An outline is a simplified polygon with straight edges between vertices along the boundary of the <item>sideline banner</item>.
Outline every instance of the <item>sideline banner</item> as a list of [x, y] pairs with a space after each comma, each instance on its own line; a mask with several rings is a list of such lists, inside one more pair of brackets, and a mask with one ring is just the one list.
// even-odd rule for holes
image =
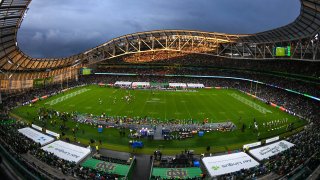
[[264, 159], [266, 159], [288, 149], [289, 149], [295, 145], [291, 143], [284, 140], [277, 142], [269, 145], [254, 149], [248, 152], [260, 161]]
[[132, 83], [133, 82], [121, 81], [116, 81], [114, 85], [115, 86], [126, 87], [130, 87]]
[[56, 141], [43, 147], [41, 148], [45, 151], [50, 152], [54, 154], [60, 158], [68, 161], [78, 163], [81, 161], [90, 154], [91, 150], [83, 147], [78, 146], [68, 143], [61, 141]]
[[272, 138], [266, 139], [266, 144], [276, 141], [280, 139], [279, 136], [277, 136]]
[[38, 126], [34, 124], [32, 124], [31, 127], [40, 131], [42, 131], [42, 127]]
[[254, 147], [262, 145], [261, 144], [261, 142], [254, 142], [256, 143], [247, 144], [243, 145], [243, 149], [251, 148]]
[[54, 132], [49, 130], [46, 130], [46, 133], [57, 138], [60, 138], [60, 134]]
[[208, 157], [203, 158], [202, 160], [211, 177], [217, 176], [221, 175], [238, 171], [242, 169], [248, 169], [255, 166], [259, 165], [259, 163], [252, 158], [250, 156], [243, 152], [238, 152], [240, 153], [235, 153], [231, 154], [218, 156]]
[[204, 84], [199, 84], [191, 83], [187, 83], [188, 88], [204, 88], [205, 87]]
[[132, 85], [132, 87], [137, 88], [145, 88], [150, 87], [150, 83], [148, 82], [133, 82]]
[[187, 84], [185, 83], [169, 83], [169, 87], [174, 88], [186, 88], [187, 86]]
[[45, 145], [54, 141], [54, 138], [51, 137], [41, 133], [31, 128], [27, 127], [25, 128], [19, 129], [18, 131], [25, 136], [37, 143], [40, 143], [42, 147], [44, 145]]

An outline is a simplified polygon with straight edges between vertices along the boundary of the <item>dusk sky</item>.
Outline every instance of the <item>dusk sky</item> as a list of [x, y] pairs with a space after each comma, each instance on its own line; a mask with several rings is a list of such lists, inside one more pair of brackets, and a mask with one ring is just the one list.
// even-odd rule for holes
[[300, 0], [32, 0], [28, 13], [22, 24], [18, 34], [18, 39], [19, 47], [27, 54], [35, 58], [50, 57], [65, 57], [79, 53], [108, 41], [116, 37], [127, 34], [144, 31], [167, 29], [182, 29], [229, 33], [244, 34], [260, 32], [282, 26], [294, 21], [300, 12]]

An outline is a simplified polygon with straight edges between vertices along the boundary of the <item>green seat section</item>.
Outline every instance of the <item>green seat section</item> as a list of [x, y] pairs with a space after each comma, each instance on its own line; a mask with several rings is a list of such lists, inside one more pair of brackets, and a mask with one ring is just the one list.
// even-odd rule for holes
[[112, 174], [117, 174], [122, 176], [126, 176], [128, 174], [129, 170], [129, 165], [125, 165], [121, 164], [107, 162], [91, 158], [82, 163], [83, 168], [84, 167], [86, 167], [98, 170]]

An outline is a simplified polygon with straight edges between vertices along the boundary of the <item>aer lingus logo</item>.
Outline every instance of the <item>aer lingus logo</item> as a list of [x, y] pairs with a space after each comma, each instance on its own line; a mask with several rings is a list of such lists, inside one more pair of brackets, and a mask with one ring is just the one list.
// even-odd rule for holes
[[218, 166], [212, 166], [213, 171], [214, 170], [217, 170], [221, 168]]
[[49, 146], [47, 147], [49, 148], [55, 148], [51, 145]]

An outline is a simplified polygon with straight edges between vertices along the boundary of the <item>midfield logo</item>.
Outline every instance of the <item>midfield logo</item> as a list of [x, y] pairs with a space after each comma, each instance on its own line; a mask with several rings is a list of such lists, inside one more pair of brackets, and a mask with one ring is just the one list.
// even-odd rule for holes
[[114, 164], [105, 162], [101, 162], [96, 165], [96, 169], [102, 171], [107, 172], [114, 171], [114, 170], [116, 166]]
[[182, 169], [171, 169], [167, 171], [167, 176], [170, 178], [180, 178], [182, 179], [186, 177], [187, 175], [187, 171]]

